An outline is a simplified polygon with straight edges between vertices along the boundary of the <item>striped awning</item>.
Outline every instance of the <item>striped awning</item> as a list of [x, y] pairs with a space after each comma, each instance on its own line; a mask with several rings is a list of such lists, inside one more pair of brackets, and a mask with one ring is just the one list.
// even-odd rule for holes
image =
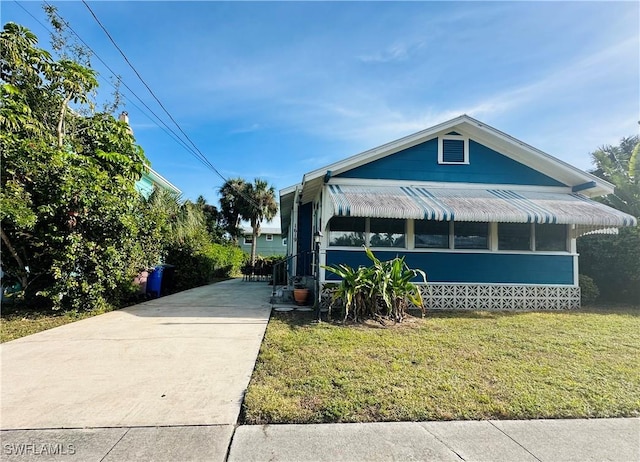
[[365, 186], [328, 184], [333, 207], [333, 216], [417, 219], [444, 221], [452, 221], [570, 224], [580, 225], [586, 232], [589, 227], [593, 230], [637, 225], [637, 221], [634, 217], [597, 202], [591, 200], [580, 194], [496, 189], [457, 189], [410, 186]]

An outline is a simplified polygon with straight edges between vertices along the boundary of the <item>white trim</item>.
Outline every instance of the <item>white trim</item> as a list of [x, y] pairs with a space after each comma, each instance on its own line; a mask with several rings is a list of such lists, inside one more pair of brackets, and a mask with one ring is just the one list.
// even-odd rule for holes
[[273, 234], [265, 234], [265, 240], [268, 242], [272, 242], [273, 240]]
[[[467, 253], [478, 254], [506, 254], [552, 256], [563, 256], [578, 255], [570, 252], [562, 251], [518, 251], [502, 250], [492, 251], [488, 249], [454, 249], [432, 248], [428, 248], [410, 249], [394, 247], [369, 247], [373, 252], [384, 251], [400, 251], [410, 253], [459, 253], [463, 254]], [[325, 251], [350, 251], [363, 252], [362, 247], [330, 246]]]
[[587, 196], [610, 194], [614, 192], [614, 185], [565, 162], [479, 121], [465, 114], [411, 135], [402, 138], [307, 173], [303, 177], [303, 190], [310, 181], [318, 188], [317, 179], [321, 182], [328, 171], [336, 175], [411, 147], [429, 140], [453, 130], [486, 146], [502, 154], [570, 186], [574, 186], [594, 180], [596, 187], [580, 191]]
[[497, 190], [530, 191], [534, 192], [571, 193], [571, 187], [555, 186], [522, 185], [514, 184], [475, 183], [455, 182], [423, 182], [407, 180], [360, 179], [352, 178], [332, 178], [327, 184], [362, 186], [409, 186], [422, 187], [434, 189], [465, 189], [484, 190], [488, 189]]
[[[469, 165], [469, 138], [465, 136], [461, 135], [443, 135], [438, 137], [438, 164], [445, 165]], [[455, 140], [463, 142], [463, 161], [457, 162], [444, 161], [444, 140]]]

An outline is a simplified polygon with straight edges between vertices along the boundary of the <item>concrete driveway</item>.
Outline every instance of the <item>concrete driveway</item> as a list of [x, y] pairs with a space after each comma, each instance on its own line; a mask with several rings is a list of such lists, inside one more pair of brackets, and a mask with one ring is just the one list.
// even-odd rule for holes
[[[180, 293], [84, 320], [3, 344], [0, 348], [2, 362], [0, 399], [0, 429], [5, 430], [63, 429], [197, 426], [228, 425], [229, 438], [238, 417], [244, 392], [248, 384], [270, 314], [270, 287], [265, 283], [231, 280]], [[3, 442], [19, 435], [13, 432], [3, 432]], [[95, 437], [113, 439], [103, 431]], [[83, 430], [85, 437], [97, 433]], [[122, 438], [117, 430], [113, 437]]]

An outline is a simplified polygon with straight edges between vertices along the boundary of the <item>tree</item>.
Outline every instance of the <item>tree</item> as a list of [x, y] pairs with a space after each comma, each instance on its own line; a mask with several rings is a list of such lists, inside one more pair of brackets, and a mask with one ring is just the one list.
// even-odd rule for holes
[[250, 226], [252, 227], [253, 235], [251, 250], [251, 265], [255, 266], [256, 256], [257, 239], [260, 235], [261, 231], [260, 227], [262, 221], [269, 221], [274, 218], [278, 211], [278, 206], [274, 186], [269, 186], [267, 182], [256, 178], [253, 184], [247, 184], [245, 189], [246, 199], [241, 210], [241, 214], [242, 218], [250, 222]]
[[224, 219], [222, 215], [214, 205], [208, 204], [205, 198], [201, 195], [196, 199], [196, 204], [202, 211], [204, 215], [206, 227], [213, 242], [221, 243], [225, 242], [225, 236]]
[[245, 205], [246, 201], [243, 196], [246, 185], [245, 179], [239, 178], [234, 178], [226, 181], [219, 191], [221, 196], [220, 200], [222, 219], [223, 217], [224, 227], [229, 235], [234, 245], [237, 245], [239, 237], [241, 233], [240, 223], [241, 217], [241, 211]]
[[227, 224], [227, 228], [235, 243], [241, 231], [240, 226], [240, 221], [245, 220], [249, 222], [253, 231], [253, 240], [251, 250], [251, 265], [255, 265], [257, 239], [260, 234], [260, 222], [270, 220], [278, 213], [278, 206], [274, 186], [269, 186], [266, 181], [256, 178], [253, 183], [248, 183], [242, 178], [227, 180], [220, 190], [221, 196], [220, 202], [223, 215]]
[[618, 146], [605, 145], [590, 154], [596, 168], [590, 172], [615, 185], [614, 194], [603, 197], [601, 201], [613, 207], [636, 217], [640, 217], [640, 160], [638, 160], [640, 148], [640, 138], [639, 135], [623, 138]]
[[[580, 271], [594, 280], [600, 292], [600, 299], [605, 301], [638, 303], [640, 299], [640, 228], [620, 228], [618, 236], [588, 235], [580, 237], [577, 242], [580, 259]], [[610, 206], [640, 218], [640, 180], [639, 163], [640, 139], [637, 135], [621, 139], [619, 146], [603, 146], [591, 154], [595, 167], [591, 173], [614, 184], [615, 193], [598, 199]]]
[[98, 88], [94, 71], [70, 59], [54, 60], [51, 55], [37, 46], [37, 37], [24, 27], [8, 22], [0, 33], [2, 93], [0, 112], [0, 149], [2, 153], [0, 202], [2, 226], [2, 268], [5, 274], [4, 283], [19, 282], [27, 299], [45, 299], [55, 308], [86, 309], [108, 304], [117, 304], [131, 292], [133, 275], [158, 259], [157, 253], [141, 238], [152, 224], [144, 220], [143, 203], [134, 185], [147, 163], [142, 151], [125, 125], [110, 114], [91, 112], [90, 95]]

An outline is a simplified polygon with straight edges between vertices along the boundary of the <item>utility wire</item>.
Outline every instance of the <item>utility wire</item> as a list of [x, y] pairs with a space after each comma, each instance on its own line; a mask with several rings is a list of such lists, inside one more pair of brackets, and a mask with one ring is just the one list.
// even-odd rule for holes
[[[129, 66], [147, 89], [152, 96], [179, 130], [195, 149], [199, 153], [197, 157], [211, 169], [221, 178], [227, 183], [231, 184], [206, 157], [169, 112], [129, 60], [126, 55], [117, 44], [111, 35], [85, 0], [82, 0], [82, 2], [91, 14], [101, 28]], [[254, 200], [242, 191], [236, 189], [236, 192], [244, 198], [248, 202], [260, 209], [260, 205]]]
[[[156, 119], [158, 123], [154, 120], [130, 99], [126, 98], [130, 103], [142, 113], [146, 115], [148, 119], [164, 131], [168, 136], [188, 150], [193, 152], [194, 151], [162, 120], [113, 70], [82, 38], [71, 26], [66, 20], [59, 15], [55, 9], [45, 0], [44, 2], [47, 6], [52, 7], [55, 15], [82, 43], [109, 71]], [[55, 33], [46, 26], [15, 0], [16, 5], [17, 4], [41, 25], [52, 33]], [[103, 79], [116, 90], [118, 89], [109, 80]], [[164, 127], [158, 124], [159, 121]]]

